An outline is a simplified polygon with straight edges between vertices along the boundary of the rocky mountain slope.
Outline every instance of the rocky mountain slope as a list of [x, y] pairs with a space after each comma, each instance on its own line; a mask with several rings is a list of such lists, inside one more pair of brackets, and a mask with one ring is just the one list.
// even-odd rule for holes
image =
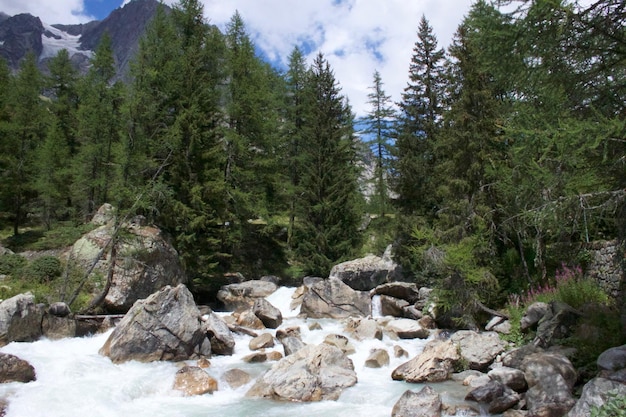
[[93, 21], [85, 24], [71, 25], [56, 24], [50, 25], [29, 14], [9, 16], [0, 11], [0, 56], [5, 59], [12, 70], [18, 69], [21, 61], [31, 50], [38, 59], [41, 67], [45, 72], [47, 61], [54, 56], [62, 49], [67, 49], [75, 66], [83, 71], [88, 68], [89, 60], [104, 34], [108, 33], [111, 39], [117, 70], [117, 78], [124, 78], [128, 73], [130, 61], [138, 49], [139, 40], [156, 11], [159, 4], [158, 0], [133, 0], [124, 6], [113, 11], [108, 17], [101, 21]]

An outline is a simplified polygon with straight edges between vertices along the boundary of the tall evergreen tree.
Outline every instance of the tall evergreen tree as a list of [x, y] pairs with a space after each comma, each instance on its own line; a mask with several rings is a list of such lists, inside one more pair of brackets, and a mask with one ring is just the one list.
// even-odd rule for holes
[[327, 59], [320, 53], [316, 58], [310, 70], [307, 82], [306, 109], [303, 133], [304, 143], [301, 170], [302, 200], [296, 221], [295, 246], [296, 256], [306, 273], [321, 276], [327, 276], [333, 263], [343, 259], [351, 254], [359, 242], [359, 230], [360, 215], [358, 211], [358, 191], [355, 144], [353, 134], [353, 120], [350, 109], [341, 93]]
[[391, 156], [391, 152], [393, 145], [393, 141], [392, 124], [395, 116], [395, 112], [391, 105], [391, 96], [387, 96], [383, 88], [383, 83], [379, 72], [375, 71], [373, 77], [373, 85], [369, 88], [372, 90], [368, 95], [368, 103], [372, 108], [363, 120], [366, 126], [363, 132], [366, 136], [366, 143], [374, 154], [376, 164], [374, 175], [375, 192], [372, 199], [380, 217], [384, 217], [388, 212], [389, 193], [387, 184], [390, 172]]
[[18, 74], [12, 78], [6, 104], [8, 117], [4, 132], [5, 137], [2, 142], [2, 154], [0, 158], [0, 169], [3, 177], [1, 193], [4, 204], [13, 217], [13, 235], [19, 234], [19, 228], [23, 224], [29, 204], [35, 196], [34, 182], [35, 164], [35, 153], [37, 148], [42, 142], [45, 136], [47, 123], [49, 119], [41, 95], [43, 91], [43, 78], [37, 67], [34, 55], [30, 52], [22, 62]]
[[396, 177], [395, 190], [398, 195], [398, 203], [402, 214], [423, 214], [432, 211], [434, 203], [432, 199], [434, 185], [430, 174], [434, 163], [433, 146], [437, 139], [438, 130], [441, 123], [444, 92], [444, 51], [438, 47], [437, 40], [432, 28], [426, 18], [422, 16], [417, 33], [418, 39], [415, 44], [409, 70], [409, 82], [402, 95], [402, 100], [399, 104], [400, 112], [396, 144]]
[[77, 135], [79, 146], [78, 152], [74, 160], [74, 197], [80, 217], [87, 218], [91, 217], [100, 205], [110, 200], [113, 196], [111, 192], [119, 176], [117, 165], [119, 158], [121, 107], [123, 97], [121, 83], [112, 84], [115, 73], [115, 67], [110, 37], [106, 33], [96, 50], [92, 65], [88, 73], [82, 80], [80, 91], [81, 99], [77, 114], [78, 120]]

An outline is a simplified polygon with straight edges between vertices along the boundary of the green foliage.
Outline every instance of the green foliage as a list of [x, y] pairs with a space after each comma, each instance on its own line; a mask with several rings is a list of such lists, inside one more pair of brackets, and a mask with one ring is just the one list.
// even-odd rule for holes
[[5, 254], [0, 256], [0, 274], [7, 275], [15, 276], [19, 276], [22, 270], [25, 266], [27, 264], [27, 260], [23, 256], [16, 254]]
[[46, 283], [60, 276], [62, 272], [62, 266], [60, 261], [57, 257], [49, 256], [43, 256], [37, 258], [30, 262], [27, 268], [23, 273], [31, 278], [40, 282]]
[[591, 409], [591, 417], [622, 417], [626, 416], [626, 396], [616, 391], [611, 391], [606, 394], [607, 398], [604, 403], [600, 406], [593, 405]]

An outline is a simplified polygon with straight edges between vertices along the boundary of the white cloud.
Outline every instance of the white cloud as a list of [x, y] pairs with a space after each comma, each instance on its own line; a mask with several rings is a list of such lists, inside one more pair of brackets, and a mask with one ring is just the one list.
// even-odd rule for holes
[[21, 13], [29, 13], [35, 16], [39, 16], [45, 22], [51, 24], [59, 23], [68, 24], [84, 23], [94, 19], [85, 13], [84, 0], [0, 0], [0, 11], [12, 16]]

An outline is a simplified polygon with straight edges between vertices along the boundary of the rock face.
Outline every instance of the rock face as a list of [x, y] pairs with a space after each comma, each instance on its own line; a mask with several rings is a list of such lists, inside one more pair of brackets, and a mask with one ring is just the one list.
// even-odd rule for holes
[[458, 344], [460, 348], [462, 358], [467, 362], [470, 369], [484, 371], [494, 361], [495, 357], [504, 351], [506, 347], [506, 343], [500, 339], [497, 333], [491, 332], [478, 333], [473, 331], [462, 330], [453, 334], [451, 338], [452, 342]]
[[24, 383], [37, 380], [36, 379], [35, 369], [28, 362], [10, 354], [0, 353], [0, 383], [17, 382], [22, 382]]
[[243, 282], [231, 284], [221, 287], [217, 294], [217, 299], [222, 302], [227, 310], [232, 311], [252, 308], [257, 299], [267, 297], [277, 290], [278, 286], [272, 282], [259, 280], [251, 280]]
[[100, 354], [107, 356], [115, 363], [119, 363], [131, 360], [146, 362], [161, 360], [181, 361], [200, 356], [210, 356], [211, 352], [210, 343], [202, 327], [200, 314], [188, 289], [182, 284], [173, 288], [168, 286], [144, 300], [138, 301], [123, 318], [100, 350]]
[[454, 367], [461, 358], [458, 352], [457, 345], [449, 340], [444, 341], [434, 340], [425, 345], [423, 352], [414, 358], [396, 368], [392, 373], [393, 380], [403, 380], [407, 382], [439, 382], [447, 380], [453, 372]]
[[440, 395], [435, 392], [431, 387], [427, 386], [418, 392], [407, 390], [400, 398], [393, 407], [391, 417], [434, 417], [441, 416], [442, 406], [442, 401]]
[[185, 396], [189, 396], [200, 395], [208, 393], [212, 393], [218, 389], [218, 385], [217, 381], [201, 368], [193, 366], [185, 366], [176, 373], [174, 385], [174, 390], [182, 391]]
[[45, 311], [43, 306], [35, 304], [35, 297], [29, 292], [24, 294], [19, 294], [13, 297], [0, 302], [0, 347], [14, 341], [23, 342], [31, 342], [40, 338], [42, 334], [42, 322]]
[[329, 277], [338, 279], [345, 283], [353, 289], [361, 291], [368, 291], [373, 289], [379, 285], [394, 280], [398, 277], [398, 266], [391, 258], [390, 254], [386, 251], [383, 257], [373, 255], [369, 255], [363, 258], [345, 262], [334, 266], [331, 270]]
[[[111, 286], [104, 301], [105, 310], [112, 312], [125, 313], [137, 300], [145, 298], [167, 285], [174, 286], [186, 282], [186, 277], [179, 260], [177, 252], [156, 227], [142, 225], [138, 220], [124, 225], [125, 237], [116, 243], [116, 257], [114, 265]], [[73, 246], [70, 256], [86, 269], [96, 260], [96, 268], [103, 276], [107, 276], [111, 261], [110, 256], [111, 251], [105, 250], [103, 255], [99, 258], [103, 249], [109, 242], [114, 232], [114, 225], [111, 221], [82, 236]]]
[[43, 52], [42, 36], [44, 32], [44, 28], [40, 19], [29, 14], [19, 14], [0, 22], [0, 52], [0, 56], [6, 60], [10, 68], [18, 68], [23, 57], [31, 50], [37, 57]]
[[371, 314], [371, 301], [368, 293], [354, 290], [337, 278], [330, 278], [327, 280], [323, 280], [313, 284], [305, 294], [303, 298], [301, 309], [301, 314], [311, 318], [332, 318], [363, 317]]
[[311, 345], [304, 347], [295, 353], [280, 360], [268, 371], [262, 375], [248, 392], [246, 396], [270, 398], [280, 400], [307, 402], [338, 399], [345, 388], [355, 385], [357, 381], [357, 376], [352, 361], [338, 348], [324, 343], [316, 346]]

